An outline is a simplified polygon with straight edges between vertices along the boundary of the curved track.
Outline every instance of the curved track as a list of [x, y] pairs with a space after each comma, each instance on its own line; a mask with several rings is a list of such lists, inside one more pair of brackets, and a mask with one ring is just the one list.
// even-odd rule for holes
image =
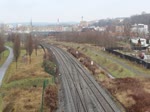
[[47, 44], [41, 44], [45, 47], [51, 52], [53, 52], [54, 55], [56, 59], [58, 67], [59, 67], [59, 72], [61, 75], [59, 76], [60, 80], [61, 89], [60, 92], [59, 103], [59, 107], [58, 112], [121, 112], [119, 108], [117, 107], [115, 103], [102, 88], [94, 79], [90, 73], [72, 56], [68, 53], [61, 49]]

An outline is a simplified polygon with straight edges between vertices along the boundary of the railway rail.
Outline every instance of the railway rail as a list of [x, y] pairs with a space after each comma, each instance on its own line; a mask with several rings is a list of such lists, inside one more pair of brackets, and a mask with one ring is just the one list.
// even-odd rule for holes
[[60, 83], [61, 87], [59, 101], [59, 106], [57, 112], [102, 112], [121, 112], [121, 111], [116, 104], [109, 96], [101, 86], [95, 81], [93, 77], [77, 60], [71, 55], [67, 52], [55, 46], [54, 46], [47, 44], [43, 44], [41, 45], [48, 49], [48, 51], [53, 53], [54, 56], [56, 61], [57, 61], [57, 65], [59, 69], [59, 73], [62, 75], [59, 75]]

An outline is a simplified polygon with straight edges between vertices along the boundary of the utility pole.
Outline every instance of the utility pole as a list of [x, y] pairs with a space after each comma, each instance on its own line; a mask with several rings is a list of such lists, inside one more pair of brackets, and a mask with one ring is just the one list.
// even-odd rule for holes
[[57, 24], [59, 25], [59, 17], [57, 20]]
[[83, 15], [81, 18], [81, 21], [83, 21]]

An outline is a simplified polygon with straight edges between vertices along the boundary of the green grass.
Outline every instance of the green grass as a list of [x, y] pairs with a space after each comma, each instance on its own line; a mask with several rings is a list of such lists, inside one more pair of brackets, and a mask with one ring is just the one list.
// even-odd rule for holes
[[141, 72], [145, 74], [150, 74], [150, 70], [145, 68], [141, 65], [134, 63], [125, 59], [123, 59], [119, 57], [114, 55], [110, 55], [110, 54], [106, 52], [101, 52], [104, 53], [107, 55], [111, 56], [111, 57], [120, 61], [126, 64], [130, 67], [136, 69], [134, 70], [139, 70]]
[[2, 112], [2, 96], [0, 91], [0, 112]]
[[100, 65], [106, 68], [113, 76], [117, 78], [132, 77], [136, 75], [137, 74], [135, 74], [132, 72], [123, 67], [118, 64], [114, 62], [110, 59], [108, 59], [105, 57], [103, 57], [97, 54], [97, 56], [90, 50], [86, 51], [88, 52], [84, 52], [87, 56], [91, 56], [89, 57]]
[[53, 83], [52, 78], [25, 78], [27, 79], [16, 80], [18, 81], [13, 81], [7, 84], [3, 84], [1, 88], [3, 89], [7, 89], [8, 91], [8, 89], [17, 88], [15, 87], [20, 88], [26, 88], [34, 86], [38, 87], [42, 87], [43, 86], [43, 82], [44, 80], [48, 80], [49, 84], [52, 84]]
[[13, 43], [11, 42], [6, 42], [5, 45], [11, 47], [13, 47]]
[[9, 50], [6, 49], [1, 55], [0, 66], [1, 67], [6, 60], [9, 55]]
[[[9, 55], [9, 50], [7, 48], [5, 51], [1, 53], [0, 68], [6, 60]], [[11, 42], [9, 42], [5, 43], [6, 46], [10, 46], [11, 48], [12, 44]]]
[[[5, 84], [7, 84], [8, 80], [12, 77], [11, 76], [17, 72], [16, 67], [16, 62], [13, 61], [8, 68], [8, 70], [7, 70], [5, 75], [2, 81], [2, 85]], [[20, 55], [20, 59], [18, 59], [18, 63], [18, 67], [22, 66], [22, 64], [19, 60], [20, 60], [22, 55], [24, 55], [26, 51], [25, 50], [21, 50]]]
[[14, 73], [15, 69], [15, 63], [13, 61], [8, 68], [8, 70], [6, 72], [4, 78], [3, 76], [2, 85], [8, 84], [7, 83], [7, 82], [13, 73]]

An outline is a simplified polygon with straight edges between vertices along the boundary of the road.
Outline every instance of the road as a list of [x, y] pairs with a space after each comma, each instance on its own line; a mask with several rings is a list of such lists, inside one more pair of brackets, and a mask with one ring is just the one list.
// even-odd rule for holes
[[50, 52], [53, 52], [53, 54], [57, 62], [57, 66], [59, 67], [59, 79], [61, 88], [59, 92], [59, 107], [57, 111], [58, 112], [121, 112], [119, 108], [118, 108], [116, 104], [109, 96], [101, 86], [97, 83], [92, 75], [75, 59], [72, 55], [61, 49], [57, 47], [46, 44], [43, 44], [43, 46], [47, 48]]
[[12, 48], [11, 48], [7, 46], [5, 46], [10, 52], [8, 57], [5, 62], [0, 68], [0, 85], [1, 87], [2, 80], [9, 66], [13, 59], [13, 57], [14, 57]]

